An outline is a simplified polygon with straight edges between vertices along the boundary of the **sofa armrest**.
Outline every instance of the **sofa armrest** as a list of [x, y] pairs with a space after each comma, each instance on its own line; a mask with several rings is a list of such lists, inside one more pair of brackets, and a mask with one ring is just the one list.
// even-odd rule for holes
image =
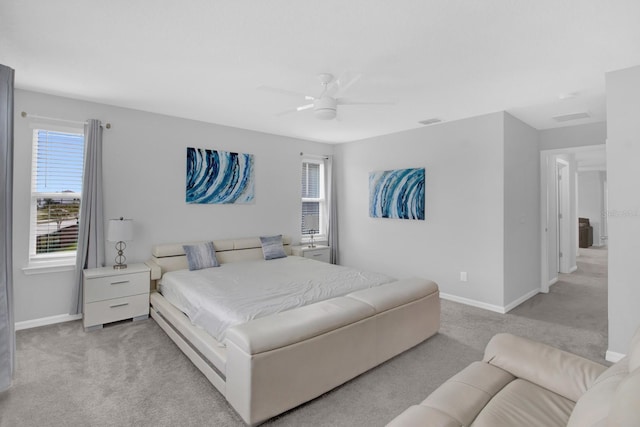
[[606, 367], [571, 353], [566, 352], [550, 346], [521, 337], [503, 333], [495, 335], [487, 345], [483, 360], [508, 372], [517, 377], [531, 382], [556, 393], [574, 402], [579, 399], [601, 373], [605, 371]]
[[640, 420], [640, 369], [637, 369], [632, 372], [624, 379], [620, 383], [612, 400], [612, 406], [610, 412], [607, 426], [631, 426], [638, 425], [638, 420]]

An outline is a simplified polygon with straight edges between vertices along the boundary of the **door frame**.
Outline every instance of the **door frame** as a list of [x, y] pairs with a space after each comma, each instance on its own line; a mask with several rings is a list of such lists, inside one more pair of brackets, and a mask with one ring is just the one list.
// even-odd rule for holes
[[571, 249], [571, 236], [570, 229], [572, 224], [571, 217], [571, 203], [570, 201], [572, 193], [570, 183], [570, 170], [568, 161], [557, 158], [555, 160], [556, 171], [555, 176], [556, 180], [556, 193], [557, 197], [555, 218], [557, 218], [557, 245], [558, 273], [570, 273], [571, 267], [569, 263], [569, 256]]
[[[549, 211], [549, 198], [556, 194], [550, 192], [550, 185], [556, 185], [555, 161], [558, 155], [569, 155], [581, 151], [593, 150], [598, 147], [603, 147], [604, 143], [595, 145], [545, 150], [540, 150], [540, 212], [541, 272], [540, 292], [545, 293], [549, 293], [549, 287], [558, 280], [557, 271], [552, 274], [550, 272], [551, 266], [549, 262], [550, 252], [550, 239], [556, 237], [549, 234], [556, 231], [556, 227], [557, 219], [553, 219]], [[569, 184], [569, 198], [575, 200], [577, 196], [576, 187]], [[575, 245], [577, 250], [577, 230], [575, 231], [576, 239], [568, 238], [568, 244], [572, 244], [573, 240], [576, 240]], [[577, 222], [577, 214], [574, 222]]]

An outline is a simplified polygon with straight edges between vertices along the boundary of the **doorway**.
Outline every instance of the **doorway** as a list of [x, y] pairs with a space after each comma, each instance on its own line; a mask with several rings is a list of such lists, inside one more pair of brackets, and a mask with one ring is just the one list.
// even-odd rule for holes
[[559, 274], [569, 274], [577, 269], [578, 243], [578, 174], [583, 171], [596, 170], [602, 171], [604, 180], [600, 187], [602, 196], [602, 202], [597, 214], [592, 214], [593, 221], [600, 223], [598, 234], [604, 238], [599, 240], [606, 242], [606, 167], [605, 148], [604, 144], [591, 146], [541, 151], [540, 163], [541, 167], [541, 277], [540, 292], [549, 293], [549, 287], [558, 282]]

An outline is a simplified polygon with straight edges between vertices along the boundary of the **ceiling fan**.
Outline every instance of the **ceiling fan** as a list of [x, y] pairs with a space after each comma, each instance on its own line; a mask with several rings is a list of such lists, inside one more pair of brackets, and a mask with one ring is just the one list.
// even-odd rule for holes
[[337, 105], [393, 105], [393, 102], [386, 102], [360, 101], [344, 98], [342, 95], [362, 77], [361, 73], [351, 78], [346, 75], [334, 80], [334, 76], [329, 73], [322, 73], [317, 75], [323, 90], [317, 97], [283, 89], [266, 86], [259, 86], [258, 89], [296, 97], [311, 102], [277, 113], [278, 116], [312, 109], [315, 117], [322, 120], [331, 120], [337, 117]]

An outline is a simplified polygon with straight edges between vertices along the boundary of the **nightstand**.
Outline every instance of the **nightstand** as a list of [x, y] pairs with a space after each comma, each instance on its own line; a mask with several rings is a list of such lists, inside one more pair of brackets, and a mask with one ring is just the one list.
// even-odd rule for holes
[[323, 245], [317, 245], [313, 248], [308, 247], [308, 245], [304, 245], [300, 246], [292, 246], [292, 254], [294, 255], [312, 259], [328, 263], [330, 262], [330, 250], [329, 246]]
[[149, 314], [150, 270], [146, 264], [129, 264], [127, 269], [116, 270], [112, 266], [83, 270], [83, 283], [84, 307], [83, 324], [86, 331], [102, 328], [103, 324], [131, 318], [135, 321], [148, 318]]

